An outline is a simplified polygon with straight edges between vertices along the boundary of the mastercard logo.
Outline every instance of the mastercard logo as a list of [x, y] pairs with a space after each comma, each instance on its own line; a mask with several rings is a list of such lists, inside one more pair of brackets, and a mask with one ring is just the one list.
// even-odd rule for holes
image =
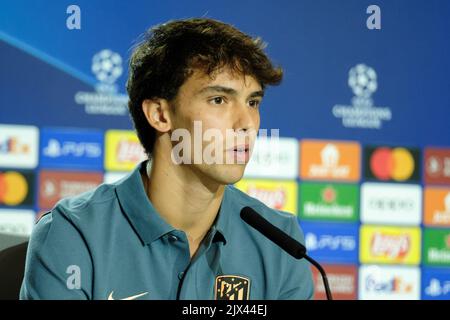
[[410, 179], [415, 173], [417, 171], [415, 158], [414, 157], [410, 150], [400, 147], [394, 148], [382, 147], [374, 150], [370, 157], [369, 165], [370, 171], [374, 177], [380, 180], [385, 180], [404, 181]]
[[21, 174], [17, 172], [0, 172], [0, 204], [11, 206], [19, 205], [25, 200], [28, 194], [29, 190], [28, 183], [25, 177]]

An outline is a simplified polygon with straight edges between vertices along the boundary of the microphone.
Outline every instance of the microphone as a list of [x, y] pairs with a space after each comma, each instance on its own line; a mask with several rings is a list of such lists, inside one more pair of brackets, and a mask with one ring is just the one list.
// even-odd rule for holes
[[328, 279], [324, 270], [320, 264], [306, 254], [306, 250], [305, 246], [268, 221], [260, 215], [253, 209], [247, 206], [241, 210], [240, 215], [243, 220], [252, 227], [261, 233], [296, 259], [300, 259], [304, 258], [316, 267], [319, 271], [322, 277], [326, 293], [327, 299], [332, 300], [331, 292], [329, 286]]

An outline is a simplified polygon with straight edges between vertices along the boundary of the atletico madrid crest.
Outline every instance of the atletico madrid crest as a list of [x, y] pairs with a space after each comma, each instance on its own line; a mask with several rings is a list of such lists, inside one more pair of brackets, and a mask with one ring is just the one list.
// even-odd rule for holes
[[249, 300], [250, 288], [250, 279], [244, 277], [232, 275], [224, 275], [216, 277], [215, 286], [215, 300]]

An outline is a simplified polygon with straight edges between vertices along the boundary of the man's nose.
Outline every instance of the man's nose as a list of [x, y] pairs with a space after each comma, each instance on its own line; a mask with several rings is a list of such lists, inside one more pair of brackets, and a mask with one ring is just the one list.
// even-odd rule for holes
[[255, 129], [256, 125], [255, 120], [251, 113], [251, 109], [244, 104], [245, 105], [241, 105], [237, 108], [235, 120], [233, 128], [236, 132], [246, 133], [251, 130]]

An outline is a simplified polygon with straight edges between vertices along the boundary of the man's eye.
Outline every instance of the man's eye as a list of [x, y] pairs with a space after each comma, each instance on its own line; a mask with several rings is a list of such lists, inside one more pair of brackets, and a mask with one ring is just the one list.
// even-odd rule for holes
[[214, 104], [223, 104], [225, 101], [223, 97], [215, 97], [211, 99], [210, 102], [212, 102]]
[[250, 100], [249, 103], [250, 106], [253, 107], [259, 107], [261, 101], [259, 100]]

